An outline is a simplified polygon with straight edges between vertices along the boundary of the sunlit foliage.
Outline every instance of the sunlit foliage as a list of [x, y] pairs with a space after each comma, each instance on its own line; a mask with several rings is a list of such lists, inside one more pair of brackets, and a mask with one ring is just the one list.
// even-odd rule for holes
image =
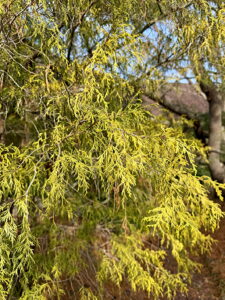
[[[2, 137], [0, 147], [0, 223], [0, 291], [1, 299], [53, 299], [56, 295], [59, 300], [66, 291], [64, 281], [72, 282], [74, 293], [82, 299], [104, 299], [106, 285], [110, 281], [118, 288], [126, 280], [134, 291], [143, 290], [156, 299], [164, 295], [171, 299], [178, 290], [185, 292], [190, 278], [190, 271], [200, 268], [189, 255], [209, 251], [213, 240], [206, 232], [215, 230], [222, 215], [219, 205], [208, 199], [208, 187], [213, 186], [221, 199], [221, 186], [207, 177], [196, 177], [196, 155], [205, 155], [201, 144], [183, 133], [180, 126], [168, 127], [164, 119], [154, 117], [141, 106], [140, 91], [134, 79], [136, 73], [144, 63], [142, 48], [144, 43], [134, 25], [141, 24], [140, 16], [158, 18], [157, 1], [44, 1], [16, 1], [1, 1], [0, 6], [1, 29], [0, 34], [0, 84]], [[169, 15], [177, 11], [175, 6], [184, 5], [184, 1], [176, 1], [167, 6]], [[175, 270], [171, 271], [164, 262], [169, 257], [175, 261]], [[85, 274], [93, 263], [91, 283]], [[157, 86], [158, 72], [152, 67], [155, 82], [152, 87]]]

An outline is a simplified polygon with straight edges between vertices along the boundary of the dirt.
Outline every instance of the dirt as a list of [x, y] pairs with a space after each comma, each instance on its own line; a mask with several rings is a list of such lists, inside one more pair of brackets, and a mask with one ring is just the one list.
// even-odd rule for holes
[[[200, 273], [193, 274], [192, 282], [189, 287], [189, 291], [187, 295], [178, 294], [174, 300], [225, 300], [225, 218], [222, 219], [219, 229], [213, 234], [213, 238], [217, 241], [213, 245], [212, 250], [209, 254], [203, 255], [196, 260], [203, 265]], [[104, 298], [106, 300], [153, 300], [147, 296], [146, 293], [138, 292], [136, 293], [132, 292], [128, 283], [124, 282], [121, 287], [121, 290], [109, 283], [107, 286], [106, 291]], [[67, 292], [65, 296], [60, 299], [67, 300], [75, 300], [80, 298], [78, 295], [78, 290], [74, 287], [76, 287], [77, 282], [72, 282], [70, 287], [65, 281], [65, 288]], [[91, 268], [88, 272], [90, 276], [87, 277], [93, 278], [94, 274], [94, 268], [92, 271]], [[93, 282], [89, 283], [93, 280], [87, 280], [87, 287], [92, 286]], [[223, 211], [225, 211], [225, 202], [223, 205]], [[89, 261], [88, 265], [91, 266], [92, 265]], [[169, 263], [171, 267], [171, 260]], [[85, 279], [87, 276], [84, 274]]]
[[[225, 300], [225, 218], [221, 221], [219, 229], [213, 234], [213, 237], [217, 242], [213, 245], [211, 253], [203, 256], [199, 258], [199, 262], [203, 265], [201, 273], [193, 275], [192, 283], [189, 289], [188, 295], [177, 295], [176, 300]], [[225, 206], [224, 204], [223, 210], [225, 210]]]
[[[174, 300], [225, 300], [225, 218], [223, 218], [217, 231], [213, 234], [213, 238], [217, 241], [213, 245], [212, 250], [209, 254], [203, 255], [196, 260], [203, 265], [200, 273], [193, 274], [191, 285], [189, 286], [189, 290], [188, 295], [178, 294]], [[153, 300], [142, 293], [131, 293], [130, 288], [122, 288], [123, 292], [122, 295], [117, 295], [114, 289], [114, 298], [107, 297], [107, 299], [134, 300]], [[223, 205], [223, 211], [225, 211], [225, 202]]]

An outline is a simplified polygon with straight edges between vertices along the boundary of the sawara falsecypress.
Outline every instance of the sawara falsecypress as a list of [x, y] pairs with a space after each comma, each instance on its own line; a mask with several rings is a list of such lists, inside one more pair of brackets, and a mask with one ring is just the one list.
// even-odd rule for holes
[[[136, 88], [135, 75], [143, 64], [143, 42], [133, 25], [139, 21], [141, 15], [159, 17], [157, 1], [108, 1], [65, 0], [14, 1], [2, 0], [0, 4], [0, 95], [1, 99], [0, 130], [1, 137], [0, 152], [0, 299], [112, 299], [112, 288], [118, 292], [123, 285], [129, 285], [133, 292], [144, 291], [152, 300], [165, 296], [170, 300], [178, 291], [186, 292], [192, 271], [200, 268], [191, 255], [210, 251], [213, 240], [207, 233], [216, 229], [223, 214], [219, 205], [209, 199], [208, 190], [213, 187], [221, 199], [221, 185], [204, 176], [198, 177], [196, 171], [196, 156], [206, 156], [201, 144], [193, 138], [184, 134], [179, 122], [171, 128], [165, 119], [153, 115], [141, 105], [141, 89]], [[158, 71], [152, 68], [152, 90], [156, 89], [161, 77]], [[169, 259], [175, 266], [173, 270], [165, 263]]]

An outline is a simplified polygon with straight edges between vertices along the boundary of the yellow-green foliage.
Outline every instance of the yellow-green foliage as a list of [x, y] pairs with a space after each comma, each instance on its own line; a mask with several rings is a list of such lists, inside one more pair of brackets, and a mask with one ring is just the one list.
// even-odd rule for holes
[[[12, 2], [0, 1], [0, 17], [4, 26], [0, 33], [0, 76], [1, 118], [8, 129], [13, 128], [15, 136], [4, 134], [0, 146], [0, 299], [53, 299], [67, 293], [63, 282], [70, 281], [80, 299], [101, 299], [104, 294], [104, 283], [110, 280], [118, 286], [126, 279], [134, 291], [143, 290], [157, 299], [164, 294], [171, 299], [178, 290], [186, 291], [191, 271], [199, 266], [188, 256], [192, 253], [200, 253], [210, 250], [212, 238], [204, 232], [214, 231], [218, 226], [222, 213], [218, 205], [208, 199], [208, 187], [213, 186], [221, 198], [221, 187], [206, 177], [197, 177], [195, 159], [197, 154], [203, 154], [202, 146], [196, 141], [183, 133], [180, 125], [169, 129], [164, 119], [154, 117], [141, 106], [140, 92], [134, 82], [135, 72], [142, 64], [142, 43], [133, 24], [140, 24], [140, 16], [158, 18], [157, 1], [48, 1], [42, 0], [29, 2], [17, 0]], [[184, 5], [187, 1], [171, 1], [171, 6], [162, 1], [168, 12], [168, 16], [176, 12], [176, 5]], [[87, 287], [82, 276], [92, 264], [93, 286]], [[177, 266], [172, 273], [165, 265], [166, 256], [175, 258]], [[146, 244], [145, 239], [157, 239], [158, 243]], [[17, 133], [15, 124], [19, 124]], [[184, 32], [189, 33], [185, 26]]]
[[116, 236], [112, 243], [112, 249], [110, 253], [106, 253], [101, 263], [101, 268], [98, 275], [99, 281], [110, 279], [119, 286], [125, 276], [134, 291], [141, 289], [146, 291], [158, 300], [160, 296], [165, 295], [169, 298], [176, 294], [176, 290], [179, 289], [184, 292], [186, 292], [186, 286], [183, 280], [186, 274], [184, 273], [173, 274], [164, 268], [163, 264], [166, 254], [166, 252], [162, 250], [154, 251], [156, 250], [143, 249], [143, 244], [141, 240], [141, 236], [136, 235], [123, 236], [120, 242]]

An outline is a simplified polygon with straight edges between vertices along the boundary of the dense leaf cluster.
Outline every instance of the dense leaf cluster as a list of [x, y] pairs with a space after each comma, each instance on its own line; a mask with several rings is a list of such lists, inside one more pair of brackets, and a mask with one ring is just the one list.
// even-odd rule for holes
[[[141, 48], [143, 44], [131, 24], [138, 21], [139, 13], [157, 16], [157, 1], [72, 1], [0, 1], [0, 44], [1, 48], [0, 59], [1, 134], [0, 155], [0, 295], [3, 299], [53, 299], [67, 293], [67, 297], [78, 295], [82, 299], [107, 299], [107, 282], [112, 281], [118, 287], [126, 280], [134, 291], [143, 290], [157, 299], [161, 296], [173, 297], [178, 290], [186, 292], [191, 270], [200, 267], [190, 258], [190, 254], [209, 251], [213, 240], [206, 232], [215, 230], [222, 215], [219, 205], [208, 199], [208, 187], [213, 186], [221, 198], [220, 186], [207, 177], [197, 177], [195, 159], [197, 154], [204, 154], [200, 144], [183, 133], [180, 125], [169, 128], [165, 120], [153, 116], [141, 105], [140, 94], [132, 76], [124, 75], [123, 71], [132, 75], [136, 67], [142, 65]], [[175, 258], [176, 270], [170, 271], [165, 263], [167, 257]], [[64, 282], [71, 283], [73, 290], [68, 292]], [[177, 9], [170, 7], [170, 13]]]

